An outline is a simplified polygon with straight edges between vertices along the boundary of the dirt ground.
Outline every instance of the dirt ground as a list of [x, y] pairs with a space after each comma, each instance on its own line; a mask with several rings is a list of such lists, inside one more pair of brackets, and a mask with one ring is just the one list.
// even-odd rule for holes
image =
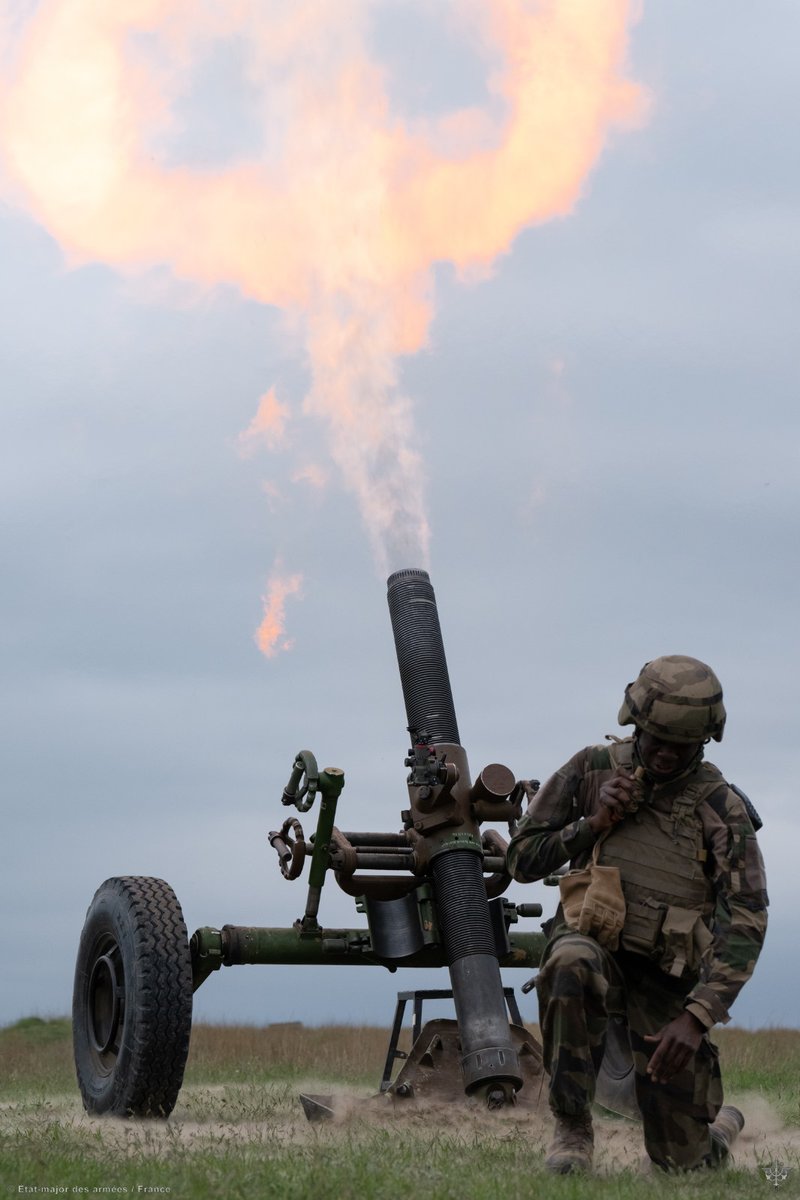
[[[446, 1136], [470, 1142], [525, 1138], [533, 1148], [546, 1148], [553, 1125], [543, 1096], [536, 1107], [514, 1107], [491, 1113], [476, 1105], [414, 1100], [399, 1102], [309, 1079], [301, 1086], [238, 1084], [186, 1086], [169, 1121], [107, 1119], [87, 1117], [76, 1095], [54, 1096], [46, 1100], [9, 1102], [0, 1107], [0, 1125], [6, 1133], [35, 1137], [57, 1127], [62, 1135], [81, 1141], [101, 1138], [106, 1148], [120, 1155], [160, 1155], [204, 1149], [229, 1138], [277, 1148], [312, 1142], [321, 1147], [343, 1135], [356, 1139], [378, 1130], [390, 1130], [423, 1140]], [[733, 1152], [736, 1166], [759, 1171], [774, 1160], [796, 1169], [800, 1166], [800, 1129], [786, 1126], [776, 1111], [758, 1093], [730, 1097], [745, 1114], [745, 1127]], [[622, 1168], [648, 1168], [638, 1123], [595, 1113], [596, 1171], [608, 1175]], [[298, 1096], [302, 1092], [332, 1097], [333, 1118], [312, 1123], [307, 1120]]]

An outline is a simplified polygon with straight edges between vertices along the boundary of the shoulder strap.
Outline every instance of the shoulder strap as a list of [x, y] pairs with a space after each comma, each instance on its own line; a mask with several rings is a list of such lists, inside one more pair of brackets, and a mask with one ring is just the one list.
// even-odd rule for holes
[[682, 790], [680, 794], [674, 800], [672, 808], [672, 817], [675, 829], [679, 824], [689, 821], [695, 816], [701, 804], [722, 788], [727, 789], [727, 785], [718, 769], [711, 764], [702, 763], [698, 769], [696, 778]]
[[620, 767], [626, 770], [632, 770], [633, 766], [633, 739], [628, 738], [623, 740], [615, 739], [612, 744], [607, 747], [607, 751], [609, 755], [612, 765], [616, 768]]

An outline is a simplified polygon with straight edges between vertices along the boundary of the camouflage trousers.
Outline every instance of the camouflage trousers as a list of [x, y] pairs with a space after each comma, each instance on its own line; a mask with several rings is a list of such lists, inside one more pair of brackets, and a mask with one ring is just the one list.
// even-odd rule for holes
[[691, 985], [671, 978], [641, 956], [610, 953], [592, 938], [569, 932], [550, 942], [536, 982], [545, 1065], [550, 1075], [550, 1105], [555, 1113], [578, 1114], [593, 1102], [596, 1076], [604, 1054], [606, 1026], [610, 1019], [625, 1019], [634, 1059], [636, 1094], [643, 1120], [645, 1147], [653, 1162], [667, 1170], [719, 1165], [721, 1159], [717, 1143], [712, 1144], [708, 1128], [722, 1105], [722, 1087], [717, 1051], [707, 1035], [686, 1067], [666, 1083], [654, 1084], [645, 1071], [656, 1044], [644, 1042], [645, 1036], [655, 1034], [680, 1013]]

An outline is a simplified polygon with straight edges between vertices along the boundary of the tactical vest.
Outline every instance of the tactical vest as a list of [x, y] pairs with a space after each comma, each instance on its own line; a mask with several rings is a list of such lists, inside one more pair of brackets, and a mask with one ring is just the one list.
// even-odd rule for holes
[[[719, 770], [711, 764], [701, 763], [689, 784], [670, 798], [659, 796], [658, 789], [606, 835], [598, 849], [597, 861], [603, 865], [618, 867], [626, 904], [626, 917], [619, 941], [622, 948], [649, 957], [670, 975], [697, 974], [713, 939], [709, 928], [714, 908], [712, 886], [704, 870], [707, 856], [703, 838], [703, 827], [698, 811], [701, 803], [726, 784]], [[613, 766], [633, 771], [633, 742], [623, 741], [609, 748]]]

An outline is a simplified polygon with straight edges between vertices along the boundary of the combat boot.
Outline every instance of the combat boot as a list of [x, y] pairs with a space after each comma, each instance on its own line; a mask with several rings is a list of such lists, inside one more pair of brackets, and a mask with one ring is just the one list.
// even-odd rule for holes
[[712, 1165], [719, 1166], [728, 1158], [732, 1146], [744, 1126], [744, 1117], [740, 1110], [731, 1105], [723, 1105], [720, 1110], [715, 1120], [709, 1127], [712, 1149], [711, 1153]]
[[587, 1109], [583, 1113], [576, 1115], [557, 1114], [554, 1135], [545, 1163], [546, 1168], [553, 1173], [564, 1174], [591, 1170], [594, 1143], [591, 1112]]

